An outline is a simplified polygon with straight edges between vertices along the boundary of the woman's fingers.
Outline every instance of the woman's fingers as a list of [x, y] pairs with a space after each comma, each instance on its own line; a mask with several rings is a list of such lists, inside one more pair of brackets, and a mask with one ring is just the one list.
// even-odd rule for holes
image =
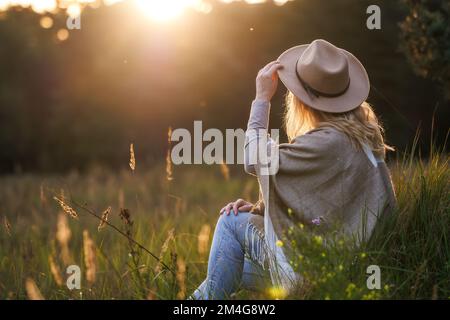
[[226, 213], [228, 216], [230, 213], [232, 209], [234, 213], [236, 215], [237, 215], [239, 211], [244, 212], [250, 211], [252, 209], [253, 205], [250, 203], [242, 199], [239, 199], [234, 202], [229, 203], [224, 207], [220, 210], [220, 214]]
[[275, 78], [276, 80], [277, 75], [276, 71], [284, 67], [281, 64], [277, 63], [278, 64], [271, 65], [271, 66], [267, 71], [267, 73], [271, 76], [272, 76], [273, 80]]
[[[220, 214], [222, 214], [226, 212], [227, 212], [227, 207], [228, 208], [231, 208], [233, 203], [231, 202], [229, 203], [220, 210]], [[228, 209], [229, 210], [231, 209]]]
[[238, 211], [243, 212], [250, 212], [251, 208], [252, 210], [253, 205], [251, 204], [245, 204], [238, 208]]
[[263, 72], [266, 72], [267, 71], [272, 67], [275, 65], [279, 64], [279, 62], [275, 60], [276, 61], [272, 61], [270, 62], [260, 70]]
[[260, 75], [264, 74], [274, 65], [276, 65], [280, 63], [277, 61], [273, 61], [269, 63], [259, 70], [258, 75]]
[[231, 203], [229, 203], [226, 207], [225, 211], [227, 215], [229, 215], [232, 208], [234, 204], [232, 201]]
[[236, 216], [238, 213], [238, 207], [243, 204], [242, 203], [243, 200], [241, 199], [239, 199], [235, 201], [233, 205], [233, 211]]

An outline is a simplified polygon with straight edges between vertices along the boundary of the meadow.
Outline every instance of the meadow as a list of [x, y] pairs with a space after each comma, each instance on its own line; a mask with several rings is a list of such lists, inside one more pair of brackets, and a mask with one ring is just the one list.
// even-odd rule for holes
[[[203, 166], [158, 166], [143, 169], [133, 157], [131, 166], [115, 171], [97, 167], [83, 173], [73, 172], [63, 175], [16, 174], [0, 177], [0, 216], [2, 220], [0, 235], [0, 299], [186, 299], [205, 277], [209, 248], [220, 208], [229, 201], [241, 198], [255, 201], [258, 194], [257, 181], [241, 172], [243, 168], [230, 168], [225, 165]], [[321, 236], [301, 225], [291, 232], [297, 249], [296, 257], [292, 263], [304, 277], [304, 285], [289, 295], [278, 288], [269, 288], [266, 292], [252, 293], [242, 291], [229, 298], [279, 299], [450, 299], [450, 173], [447, 154], [435, 149], [428, 155], [416, 158], [414, 150], [389, 162], [398, 201], [398, 209], [381, 221], [369, 243], [357, 248], [342, 239], [337, 239], [333, 245], [325, 247]], [[380, 265], [382, 287], [378, 290], [368, 290], [366, 268], [372, 264]], [[82, 270], [81, 289], [68, 290], [66, 268], [70, 265], [78, 265]], [[103, 223], [91, 214], [108, 216], [108, 221]], [[159, 263], [152, 254], [164, 263]]]

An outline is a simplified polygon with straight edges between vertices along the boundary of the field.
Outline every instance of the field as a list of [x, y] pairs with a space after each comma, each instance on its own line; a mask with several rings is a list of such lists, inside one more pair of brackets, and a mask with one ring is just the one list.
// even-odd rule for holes
[[[169, 168], [162, 166], [144, 169], [138, 163], [134, 172], [127, 167], [117, 171], [95, 168], [85, 173], [74, 172], [64, 175], [13, 175], [0, 177], [0, 216], [2, 220], [0, 235], [0, 299], [185, 299], [205, 277], [209, 247], [220, 207], [239, 197], [255, 201], [258, 187], [256, 180], [241, 173], [241, 168], [229, 168], [225, 166], [196, 167], [192, 166]], [[298, 255], [293, 263], [304, 276], [305, 285], [289, 295], [275, 287], [259, 293], [240, 292], [231, 298], [344, 299], [405, 299], [409, 298], [450, 299], [450, 174], [447, 155], [434, 150], [425, 162], [411, 157], [402, 157], [390, 163], [397, 194], [399, 209], [381, 222], [369, 244], [356, 248], [343, 241], [337, 241], [335, 246], [324, 248], [320, 236], [310, 235], [300, 227], [292, 232], [298, 241]], [[379, 265], [382, 273], [381, 290], [368, 290], [366, 284], [366, 267], [371, 264]], [[69, 290], [66, 285], [66, 267], [77, 264], [82, 270], [81, 289]], [[111, 206], [108, 222], [118, 229], [105, 224], [99, 229], [99, 220], [90, 213], [100, 215]], [[76, 219], [64, 212], [55, 197], [75, 210]], [[134, 239], [146, 249], [141, 248], [127, 237]], [[159, 264], [152, 254], [162, 260], [164, 265]]]

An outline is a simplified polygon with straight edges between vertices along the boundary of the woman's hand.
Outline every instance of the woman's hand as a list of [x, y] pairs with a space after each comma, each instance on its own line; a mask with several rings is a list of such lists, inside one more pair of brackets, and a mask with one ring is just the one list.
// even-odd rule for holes
[[242, 199], [239, 199], [234, 202], [231, 202], [224, 207], [220, 210], [220, 214], [227, 213], [225, 214], [229, 215], [231, 210], [232, 209], [235, 215], [237, 215], [239, 211], [244, 212], [248, 212], [253, 208], [253, 204], [249, 202]]
[[277, 70], [281, 69], [282, 65], [277, 61], [272, 61], [260, 70], [256, 78], [256, 100], [266, 101], [270, 101], [274, 95], [276, 91], [278, 84], [278, 77]]

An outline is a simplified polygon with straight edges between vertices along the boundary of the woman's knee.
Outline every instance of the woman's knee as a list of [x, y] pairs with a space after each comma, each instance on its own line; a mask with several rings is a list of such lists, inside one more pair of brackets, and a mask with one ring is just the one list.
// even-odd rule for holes
[[248, 223], [249, 220], [251, 216], [251, 213], [247, 212], [239, 212], [236, 216], [233, 211], [234, 210], [231, 210], [229, 216], [225, 213], [221, 214], [218, 220], [216, 229], [217, 228], [219, 228], [224, 227], [232, 230], [236, 230], [238, 228], [245, 227]]

